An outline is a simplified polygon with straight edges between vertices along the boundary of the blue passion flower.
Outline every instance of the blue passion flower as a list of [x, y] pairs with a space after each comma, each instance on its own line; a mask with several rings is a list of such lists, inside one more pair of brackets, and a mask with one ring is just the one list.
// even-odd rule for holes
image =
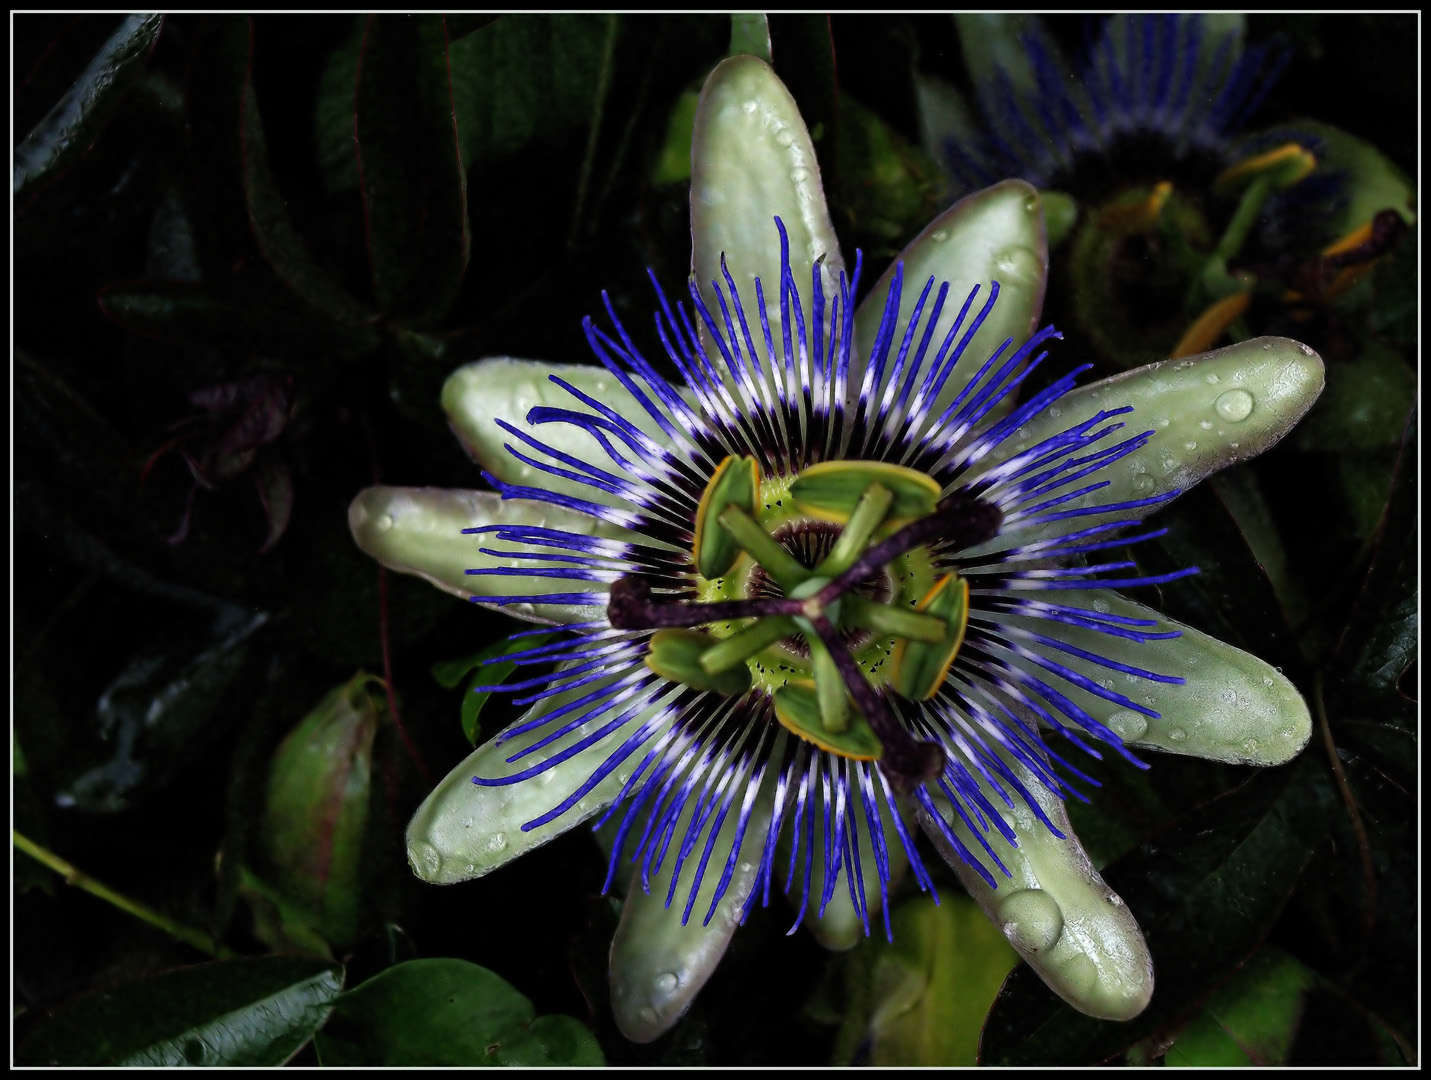
[[561, 628], [561, 635], [515, 654], [526, 675], [507, 687], [529, 711], [450, 773], [418, 810], [408, 830], [409, 860], [420, 878], [446, 884], [482, 875], [583, 821], [612, 822], [617, 835], [605, 886], [627, 865], [631, 875], [611, 958], [612, 1003], [620, 1029], [641, 1042], [666, 1032], [691, 1002], [752, 907], [782, 890], [824, 944], [847, 948], [878, 925], [897, 875], [935, 892], [921, 831], [1023, 956], [1074, 1006], [1099, 1017], [1136, 1016], [1153, 992], [1151, 961], [1136, 923], [1076, 843], [1063, 804], [1083, 778], [1068, 750], [1139, 760], [1142, 747], [1260, 765], [1285, 761], [1307, 742], [1310, 720], [1296, 689], [1264, 663], [1122, 597], [1116, 589], [1159, 582], [1116, 553], [1150, 535], [1138, 522], [1211, 471], [1266, 449], [1286, 433], [1321, 391], [1321, 360], [1298, 343], [1268, 338], [1076, 388], [1076, 372], [1021, 395], [1058, 332], [1035, 328], [1047, 262], [1038, 194], [1017, 180], [975, 194], [939, 216], [858, 304], [862, 265], [846, 269], [833, 235], [809, 136], [788, 93], [762, 61], [736, 56], [709, 77], [697, 115], [692, 177], [693, 275], [684, 298], [655, 287], [649, 351], [607, 301], [605, 317], [583, 327], [599, 367], [487, 358], [458, 370], [442, 394], [449, 419], [495, 491], [368, 488], [349, 511], [356, 542], [384, 563], [495, 609]]

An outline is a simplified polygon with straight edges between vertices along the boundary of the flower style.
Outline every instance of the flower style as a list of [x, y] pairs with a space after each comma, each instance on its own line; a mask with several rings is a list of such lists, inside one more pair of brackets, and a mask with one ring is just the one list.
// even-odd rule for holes
[[442, 393], [449, 419], [496, 492], [371, 487], [354, 499], [349, 520], [358, 544], [385, 564], [492, 607], [567, 631], [516, 656], [520, 664], [558, 667], [508, 686], [532, 709], [455, 769], [422, 804], [408, 829], [409, 859], [420, 878], [442, 884], [482, 875], [596, 814], [620, 823], [606, 887], [626, 859], [635, 866], [611, 955], [612, 1003], [622, 1032], [642, 1042], [669, 1030], [710, 975], [736, 928], [776, 881], [825, 945], [849, 948], [885, 910], [891, 882], [907, 868], [921, 889], [935, 890], [911, 827], [917, 822], [971, 893], [1054, 990], [1084, 1012], [1115, 1019], [1137, 1015], [1152, 993], [1151, 961], [1136, 923], [1073, 838], [1063, 804], [1079, 774], [1058, 742], [1137, 761], [1135, 746], [1257, 765], [1286, 761], [1306, 744], [1311, 722], [1296, 689], [1268, 665], [1111, 591], [1161, 581], [1103, 553], [1158, 533], [1123, 536], [1139, 519], [1213, 471], [1280, 440], [1321, 391], [1321, 360], [1298, 343], [1268, 338], [1075, 389], [1070, 375], [1012, 404], [1055, 330], [1035, 331], [1047, 268], [1040, 199], [1029, 185], [1011, 180], [965, 199], [935, 220], [856, 308], [861, 262], [847, 274], [826, 208], [812, 144], [789, 93], [762, 61], [741, 55], [717, 66], [701, 95], [693, 152], [690, 304], [656, 290], [656, 335], [684, 386], [665, 379], [607, 304], [609, 326], [584, 325], [600, 367], [486, 359], [458, 370]]

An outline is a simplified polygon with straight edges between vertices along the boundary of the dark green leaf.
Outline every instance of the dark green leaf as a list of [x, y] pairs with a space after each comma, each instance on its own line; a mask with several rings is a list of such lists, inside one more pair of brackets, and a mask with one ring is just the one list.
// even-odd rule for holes
[[98, 296], [101, 309], [120, 326], [142, 335], [182, 343], [224, 348], [271, 351], [294, 359], [311, 359], [314, 354], [339, 360], [373, 351], [380, 339], [373, 327], [345, 325], [325, 317], [252, 271], [237, 275], [227, 286], [193, 285], [163, 281], [142, 281], [108, 287]]
[[324, 1021], [341, 989], [342, 971], [320, 962], [288, 957], [259, 957], [222, 961], [174, 971], [149, 980], [91, 994], [60, 1006], [44, 1019], [19, 1050], [19, 1061], [30, 1064], [114, 1066], [272, 1066], [282, 1064], [301, 1048]]
[[550, 639], [551, 633], [511, 638], [498, 642], [466, 658], [434, 664], [431, 669], [434, 678], [445, 688], [452, 689], [470, 672], [477, 669], [464, 692], [461, 715], [462, 729], [469, 742], [476, 744], [480, 730], [480, 714], [492, 691], [476, 691], [475, 686], [498, 685], [508, 680], [516, 666], [515, 661], [500, 659], [514, 653], [537, 647]]
[[117, 812], [125, 809], [141, 792], [161, 785], [200, 744], [221, 731], [218, 719], [221, 707], [233, 700], [233, 689], [250, 651], [251, 638], [270, 616], [234, 609], [219, 615], [196, 649], [193, 632], [156, 643], [132, 655], [122, 672], [106, 689], [97, 706], [98, 745], [106, 759], [80, 772], [56, 798], [60, 803], [99, 812]]
[[1246, 1065], [1284, 1065], [1295, 1033], [1304, 991], [1315, 976], [1294, 958], [1274, 947], [1263, 948], [1226, 985], [1218, 989], [1169, 1050], [1165, 1064], [1181, 1066]]
[[508, 15], [451, 44], [452, 85], [463, 161], [471, 168], [515, 152], [531, 142], [555, 142], [567, 139], [590, 124], [609, 28], [608, 17], [528, 15]]
[[415, 325], [433, 322], [446, 312], [462, 282], [470, 252], [465, 177], [458, 149], [445, 28], [441, 16], [370, 16], [359, 56], [355, 132], [375, 293], [382, 311]]
[[309, 253], [290, 218], [286, 203], [271, 172], [257, 100], [252, 83], [252, 63], [245, 74], [240, 122], [240, 133], [243, 155], [243, 182], [248, 217], [259, 248], [279, 278], [300, 297], [328, 316], [345, 323], [361, 323], [369, 318], [368, 313], [320, 268]]
[[318, 162], [327, 190], [334, 193], [357, 188], [359, 181], [354, 136], [355, 90], [359, 56], [364, 35], [365, 17], [359, 16], [353, 19], [352, 30], [329, 56], [323, 69], [318, 91], [315, 125]]
[[56, 174], [88, 149], [118, 105], [124, 93], [142, 71], [143, 64], [162, 27], [163, 15], [153, 13], [128, 16], [73, 84], [15, 150], [12, 177], [12, 193], [17, 200], [32, 191], [37, 184]]
[[1295, 768], [1263, 771], [1241, 787], [1190, 814], [1103, 873], [1139, 919], [1154, 961], [1157, 986], [1151, 1006], [1135, 1020], [1121, 1023], [1088, 1018], [1059, 1000], [1026, 965], [1018, 967], [1007, 981], [986, 1022], [979, 1056], [986, 1064], [1094, 1064], [1111, 1059], [1148, 1036], [1169, 1031], [1182, 1022], [1245, 960], [1267, 933], [1294, 888], [1304, 865], [1325, 834], [1336, 799], [1324, 761], [1306, 754]]
[[328, 1024], [316, 1037], [316, 1047], [324, 1066], [600, 1065], [605, 1063], [594, 1038], [574, 1019], [556, 1016], [537, 1018], [530, 1002], [497, 974], [464, 960], [436, 958], [408, 961], [384, 971], [342, 996]]
[[756, 56], [768, 63], [772, 60], [770, 34], [768, 18], [764, 13], [732, 13], [731, 18], [730, 55], [748, 54]]
[[1419, 611], [1417, 569], [1419, 551], [1417, 517], [1419, 460], [1417, 455], [1416, 416], [1414, 409], [1404, 429], [1401, 453], [1370, 566], [1352, 616], [1329, 667], [1325, 690], [1334, 718], [1351, 707], [1376, 707], [1364, 719], [1410, 725], [1414, 721], [1415, 705], [1402, 694], [1399, 684], [1405, 671], [1417, 660]]

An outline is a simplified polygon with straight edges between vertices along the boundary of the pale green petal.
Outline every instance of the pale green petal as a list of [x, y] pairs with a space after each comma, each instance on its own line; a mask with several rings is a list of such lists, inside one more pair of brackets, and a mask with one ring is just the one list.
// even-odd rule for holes
[[505, 444], [539, 461], [550, 461], [547, 456], [496, 425], [501, 419], [547, 445], [616, 475], [623, 473], [593, 436], [578, 426], [562, 422], [528, 425], [527, 412], [537, 406], [564, 408], [590, 415], [594, 411], [549, 379], [553, 374], [605, 405], [664, 445], [667, 437], [628, 390], [605, 367], [589, 364], [556, 364], [498, 356], [468, 363], [451, 374], [443, 387], [441, 402], [454, 431], [473, 460], [506, 483], [539, 487], [610, 505], [630, 505], [596, 488], [542, 471], [511, 456]]
[[[931, 363], [974, 286], [981, 286], [954, 344], [960, 340], [988, 297], [992, 280], [1000, 284], [997, 302], [938, 395], [932, 414], [937, 418], [979, 368], [1009, 337], [1014, 341], [1008, 355], [1028, 340], [1037, 325], [1046, 288], [1048, 257], [1042, 206], [1037, 191], [1022, 180], [1007, 180], [962, 199], [940, 215], [899, 255], [905, 266], [898, 329], [901, 334], [929, 277], [936, 282], [924, 309], [924, 326], [942, 281], [951, 283], [925, 364]], [[857, 311], [855, 335], [859, 361], [853, 365], [861, 376], [877, 336], [894, 271], [892, 264]], [[897, 355], [901, 338], [894, 339], [890, 356]]]
[[[1002, 444], [968, 474], [972, 480], [992, 465], [1094, 416], [1100, 411], [1132, 406], [1134, 411], [1111, 420], [1126, 425], [1098, 445], [1111, 446], [1119, 439], [1147, 431], [1154, 433], [1145, 445], [1087, 478], [1087, 483], [1107, 481], [1110, 485], [1056, 507], [1060, 511], [1091, 505], [1143, 499], [1190, 488], [1210, 474], [1264, 452], [1285, 436], [1316, 400], [1324, 385], [1323, 362], [1314, 350], [1290, 339], [1263, 337], [1183, 359], [1162, 361], [1081, 387], [1064, 396]], [[1016, 544], [1070, 530], [1066, 521], [1011, 533]], [[1011, 542], [1003, 535], [979, 550], [1001, 550]], [[1085, 527], [1101, 519], [1093, 515], [1078, 520]]]
[[1266, 766], [1287, 762], [1308, 744], [1312, 724], [1306, 703], [1294, 685], [1277, 670], [1256, 657], [1107, 590], [1060, 592], [1058, 602], [1099, 612], [1155, 621], [1155, 626], [1137, 628], [1153, 632], [1182, 631], [1180, 638], [1137, 642], [1040, 619], [1007, 617], [1008, 624], [1032, 629], [1080, 649], [1153, 672], [1185, 679], [1185, 685], [1159, 683], [1122, 673], [1038, 644], [1024, 643], [1104, 687], [1160, 714], [1160, 718], [1151, 718], [1059, 680], [1056, 687], [1113, 730], [1129, 745], [1232, 763]]
[[[1058, 839], [1016, 795], [1015, 808], [1002, 814], [1018, 837], [1017, 849], [994, 830], [986, 838], [1010, 873], [1011, 879], [990, 868], [998, 884], [994, 889], [964, 862], [925, 810], [919, 811], [920, 824], [971, 894], [1023, 958], [1060, 997], [1084, 1013], [1104, 1019], [1128, 1020], [1145, 1009], [1153, 990], [1152, 960], [1136, 922], [1122, 901], [1103, 881], [1074, 835], [1063, 804], [1023, 765], [1006, 755], [1005, 760], [1066, 839]], [[965, 845], [988, 860], [977, 839], [941, 797], [934, 801]], [[1002, 801], [986, 788], [986, 793], [997, 805]]]
[[[514, 775], [559, 752], [611, 720], [617, 712], [605, 709], [577, 729], [526, 758], [510, 763], [506, 760], [545, 736], [543, 729], [516, 736], [499, 746], [496, 739], [483, 744], [446, 776], [421, 804], [407, 828], [408, 861], [418, 877], [433, 884], [450, 884], [484, 875], [587, 820], [612, 802], [640, 760], [638, 751], [557, 819], [526, 832], [521, 827], [555, 807], [586, 782], [608, 755], [658, 710], [655, 702], [627, 724], [547, 771], [509, 786], [487, 787], [473, 783], [474, 776], [492, 779]], [[590, 684], [555, 695], [535, 704], [513, 727], [529, 722], [570, 701], [592, 692], [598, 684]]]
[[1025, 14], [997, 13], [963, 13], [953, 15], [966, 69], [977, 86], [992, 86], [999, 72], [1008, 78], [1010, 85], [1015, 91], [1032, 96], [1037, 93], [1037, 75], [1022, 38], [1035, 28], [1035, 17]]
[[714, 846], [687, 924], [682, 925], [691, 879], [704, 850], [715, 815], [702, 831], [684, 865], [670, 907], [665, 905], [679, 848], [698, 800], [692, 798], [677, 823], [673, 840], [659, 871], [651, 875], [649, 895], [642, 887], [639, 862], [629, 886], [620, 922], [610, 949], [611, 1006], [619, 1029], [628, 1039], [640, 1043], [650, 1042], [669, 1030], [687, 1009], [716, 968], [738, 926], [742, 909], [755, 885], [773, 804], [772, 770], [753, 808], [729, 884], [708, 925], [703, 924], [735, 840], [735, 816], [741, 804], [738, 794]]
[[720, 267], [723, 253], [756, 337], [761, 332], [754, 314], [754, 278], [760, 278], [774, 338], [780, 350], [780, 245], [773, 218], [779, 215], [789, 234], [791, 264], [808, 327], [811, 309], [811, 266], [823, 256], [825, 293], [832, 302], [838, 295], [839, 275], [844, 266], [825, 199], [813, 144], [793, 98], [766, 62], [745, 54], [724, 60], [708, 77], [700, 98], [693, 137], [691, 194], [692, 270], [719, 326], [721, 314], [711, 283], [720, 281], [722, 293], [728, 293]]
[[[491, 535], [466, 535], [462, 529], [495, 524], [518, 524], [567, 530], [582, 535], [594, 535], [598, 523], [592, 518], [550, 504], [526, 500], [503, 500], [494, 492], [377, 486], [361, 490], [349, 507], [349, 526], [357, 546], [389, 569], [418, 576], [443, 590], [465, 599], [477, 592], [487, 595], [527, 595], [554, 592], [605, 591], [605, 584], [515, 576], [477, 576], [465, 574], [467, 569], [506, 566], [529, 568], [536, 564], [529, 560], [501, 559], [481, 553], [480, 548], [515, 549], [516, 545], [496, 541]], [[602, 607], [522, 603], [503, 606], [497, 609], [508, 615], [539, 622], [563, 623], [601, 618]], [[527, 546], [524, 551], [550, 550]]]

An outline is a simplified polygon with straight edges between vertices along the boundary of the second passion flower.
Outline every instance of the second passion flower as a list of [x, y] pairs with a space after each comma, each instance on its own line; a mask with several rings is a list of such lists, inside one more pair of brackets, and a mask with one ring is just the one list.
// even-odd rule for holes
[[449, 379], [443, 405], [496, 493], [371, 487], [355, 499], [349, 517], [357, 543], [388, 566], [566, 633], [516, 657], [554, 670], [509, 685], [531, 710], [452, 772], [423, 803], [408, 830], [410, 862], [421, 878], [443, 884], [481, 875], [596, 814], [619, 822], [607, 887], [625, 860], [634, 866], [612, 954], [612, 1004], [623, 1032], [642, 1042], [666, 1032], [689, 1004], [755, 902], [782, 888], [827, 945], [850, 946], [885, 910], [891, 881], [906, 867], [923, 890], [935, 886], [914, 839], [918, 827], [1052, 989], [1085, 1013], [1117, 1019], [1137, 1015], [1152, 994], [1152, 964], [1136, 923], [1073, 838], [1062, 803], [1082, 775], [1061, 751], [1114, 752], [1141, 768], [1134, 747], [1264, 765], [1286, 761], [1306, 743], [1311, 723], [1296, 689], [1263, 662], [1121, 597], [1114, 589], [1160, 583], [1115, 553], [1157, 532], [1127, 533], [1147, 514], [1212, 472], [1280, 440], [1321, 391], [1321, 360], [1299, 343], [1267, 338], [1075, 388], [1076, 372], [1014, 402], [1056, 331], [1031, 332], [1043, 288], [1042, 224], [1037, 194], [1017, 181], [976, 194], [940, 216], [858, 306], [860, 260], [847, 276], [829, 223], [811, 143], [788, 92], [762, 61], [738, 56], [717, 67], [702, 94], [692, 159], [693, 277], [685, 303], [656, 288], [655, 336], [682, 384], [662, 376], [617, 317], [584, 328], [600, 368], [494, 359], [466, 366]]

